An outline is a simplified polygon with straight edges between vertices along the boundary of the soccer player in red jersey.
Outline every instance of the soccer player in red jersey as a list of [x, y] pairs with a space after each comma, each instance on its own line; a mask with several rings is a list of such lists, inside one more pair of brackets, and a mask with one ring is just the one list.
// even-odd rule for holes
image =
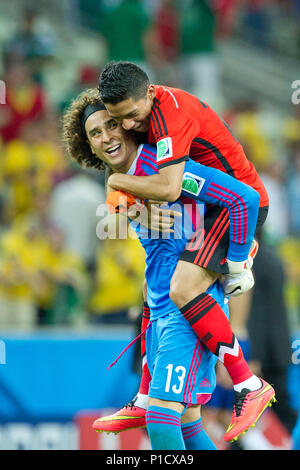
[[[100, 77], [99, 84], [100, 96], [111, 116], [121, 123], [124, 129], [146, 134], [148, 141], [157, 145], [157, 161], [159, 173], [151, 176], [139, 177], [130, 175], [114, 174], [109, 177], [108, 184], [112, 189], [119, 189], [143, 198], [158, 200], [174, 201], [179, 197], [185, 161], [190, 158], [202, 164], [220, 169], [256, 189], [260, 196], [260, 210], [258, 223], [262, 224], [267, 216], [268, 208], [268, 195], [254, 167], [246, 157], [241, 145], [235, 138], [227, 125], [208, 104], [182, 90], [150, 84], [147, 75], [137, 66], [128, 62], [112, 62], [105, 67]], [[247, 406], [250, 410], [253, 399], [258, 400], [264, 392], [260, 379], [252, 374], [244, 359], [242, 351], [227, 319], [221, 308], [217, 305], [206, 291], [219, 274], [232, 276], [245, 270], [246, 260], [237, 259], [233, 254], [232, 259], [224, 258], [221, 251], [228, 222], [228, 211], [211, 208], [206, 215], [204, 235], [197, 245], [183, 251], [172, 279], [170, 289], [170, 296], [202, 341], [224, 364], [233, 382], [234, 390], [239, 393], [243, 390], [249, 390], [241, 403], [235, 403], [232, 422], [225, 436], [226, 441], [235, 437], [234, 426], [247, 415]], [[239, 241], [243, 237], [245, 221], [241, 221], [237, 236]], [[225, 195], [217, 188], [213, 188], [214, 192], [222, 199]], [[145, 376], [142, 381], [145, 385]], [[253, 416], [253, 421], [258, 418]]]

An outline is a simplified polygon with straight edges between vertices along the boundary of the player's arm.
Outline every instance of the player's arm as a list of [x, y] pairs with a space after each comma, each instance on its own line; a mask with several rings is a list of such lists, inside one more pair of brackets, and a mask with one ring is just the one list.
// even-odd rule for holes
[[230, 222], [230, 238], [227, 261], [233, 262], [232, 269], [236, 269], [242, 271], [244, 268], [244, 263], [247, 259], [256, 228], [259, 206], [260, 196], [253, 188], [245, 184], [225, 173], [214, 168], [204, 166], [189, 160], [186, 164], [182, 186], [182, 194], [189, 197], [200, 200], [206, 203], [218, 205], [228, 209]]
[[174, 202], [181, 195], [181, 185], [185, 161], [168, 166], [165, 168], [161, 168], [157, 174], [146, 176], [136, 176], [118, 173], [112, 174], [108, 179], [108, 183], [110, 187], [116, 190], [120, 190], [137, 196], [137, 197], [162, 201]]

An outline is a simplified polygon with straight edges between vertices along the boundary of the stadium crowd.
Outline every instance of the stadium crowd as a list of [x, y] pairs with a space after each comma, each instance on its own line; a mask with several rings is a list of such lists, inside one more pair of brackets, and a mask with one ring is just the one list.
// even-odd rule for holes
[[[84, 63], [79, 71], [74, 71], [74, 86], [60, 103], [51, 103], [43, 78], [44, 65], [55, 58], [55, 44], [36, 32], [37, 12], [28, 9], [24, 13], [17, 30], [2, 46], [2, 60], [3, 80], [6, 86], [6, 104], [0, 106], [1, 168], [1, 284], [0, 300], [2, 308], [1, 325], [19, 327], [50, 324], [72, 324], [102, 317], [107, 313], [106, 321], [124, 319], [129, 308], [140, 306], [143, 274], [143, 256], [137, 243], [128, 242], [128, 250], [120, 250], [118, 241], [99, 242], [96, 236], [96, 207], [105, 200], [103, 174], [87, 174], [70, 164], [62, 145], [60, 131], [60, 118], [69, 103], [82, 89], [97, 85], [100, 68]], [[102, 2], [102, 14], [91, 24], [93, 2], [80, 2], [80, 20], [86, 28], [98, 28], [100, 42], [104, 40], [107, 48], [107, 60], [130, 60], [143, 65], [155, 82], [185, 88], [213, 105], [224, 101], [218, 65], [217, 43], [232, 34], [238, 9], [234, 1], [214, 2], [196, 0], [186, 1], [184, 13], [176, 1], [164, 0], [150, 3], [134, 0], [126, 0], [118, 2]], [[271, 203], [264, 236], [279, 254], [285, 265], [287, 274], [286, 297], [293, 328], [299, 324], [300, 298], [299, 290], [300, 278], [299, 240], [300, 232], [300, 143], [299, 136], [300, 120], [298, 106], [291, 106], [291, 114], [285, 117], [275, 146], [262, 121], [258, 103], [254, 99], [224, 106], [222, 114], [245, 148], [247, 155], [259, 171], [269, 192]], [[277, 18], [278, 9], [285, 13], [298, 12], [299, 2], [253, 2], [245, 2], [242, 20], [249, 30], [262, 29], [261, 36], [265, 38], [274, 25], [266, 19]], [[128, 294], [125, 279], [132, 285]]]

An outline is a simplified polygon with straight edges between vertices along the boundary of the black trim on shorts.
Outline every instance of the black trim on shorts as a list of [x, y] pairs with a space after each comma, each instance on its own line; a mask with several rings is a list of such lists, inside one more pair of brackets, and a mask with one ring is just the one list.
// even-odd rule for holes
[[[208, 245], [213, 237], [214, 233], [218, 233], [217, 238], [223, 230], [218, 228], [225, 226], [229, 218], [229, 214], [226, 208], [222, 218], [222, 212], [224, 208], [218, 206], [208, 205], [204, 220], [204, 238], [199, 249], [194, 250], [188, 248], [190, 241], [187, 245], [186, 248], [180, 255], [179, 259], [183, 261], [189, 262], [204, 268], [215, 272], [219, 274], [228, 274], [228, 267], [226, 261], [229, 245], [230, 226], [227, 228], [217, 243], [211, 243], [211, 245], [206, 252], [205, 241]], [[267, 217], [269, 206], [266, 206], [259, 208], [259, 212], [255, 234], [260, 231]], [[218, 218], [220, 218], [220, 222], [213, 228]], [[203, 254], [201, 254], [201, 250], [203, 250]], [[207, 260], [210, 255], [209, 262]]]

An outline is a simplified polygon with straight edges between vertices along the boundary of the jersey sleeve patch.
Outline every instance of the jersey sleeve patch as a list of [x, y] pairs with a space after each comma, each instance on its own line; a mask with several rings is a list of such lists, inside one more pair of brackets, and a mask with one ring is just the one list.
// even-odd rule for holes
[[197, 196], [199, 195], [202, 188], [205, 182], [205, 179], [194, 174], [187, 172], [185, 172], [183, 176], [182, 189], [187, 193]]
[[172, 142], [172, 138], [168, 137], [161, 140], [157, 143], [157, 162], [158, 162], [171, 158], [173, 155]]

